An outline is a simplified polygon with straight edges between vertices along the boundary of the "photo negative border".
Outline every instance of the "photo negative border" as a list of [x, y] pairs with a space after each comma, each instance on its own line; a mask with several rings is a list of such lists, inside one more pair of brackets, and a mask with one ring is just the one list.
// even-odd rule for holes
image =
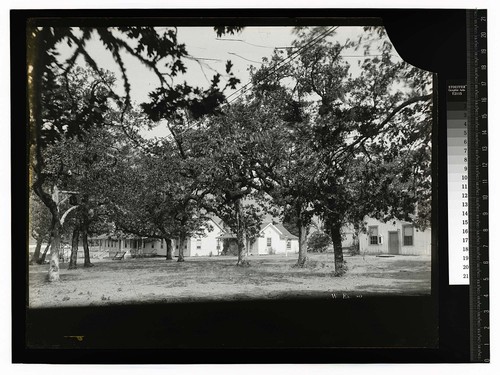
[[[128, 363], [368, 363], [443, 362], [469, 362], [469, 305], [468, 286], [448, 286], [447, 270], [446, 149], [446, 82], [451, 79], [466, 79], [466, 10], [380, 9], [317, 9], [159, 10], [130, 9], [121, 10], [11, 10], [12, 202], [25, 202], [12, 207], [12, 243], [13, 362], [34, 363]], [[28, 168], [26, 90], [26, 22], [30, 18], [61, 25], [110, 25], [147, 23], [154, 25], [241, 25], [245, 26], [284, 25], [366, 25], [377, 22], [384, 25], [395, 48], [403, 59], [420, 68], [437, 73], [434, 77], [434, 121], [433, 134], [432, 295], [415, 297], [393, 296], [341, 300], [299, 299], [267, 301], [216, 302], [33, 309], [27, 309], [27, 254], [23, 250], [27, 245], [27, 174]], [[86, 340], [67, 340], [67, 335], [84, 335]]]

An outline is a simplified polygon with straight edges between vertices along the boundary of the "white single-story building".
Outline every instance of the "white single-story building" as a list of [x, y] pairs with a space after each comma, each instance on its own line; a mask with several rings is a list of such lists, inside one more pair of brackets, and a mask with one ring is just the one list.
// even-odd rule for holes
[[259, 235], [249, 246], [249, 254], [259, 255], [264, 254], [280, 254], [297, 253], [299, 249], [299, 238], [291, 233], [280, 223], [275, 223], [269, 222], [267, 223], [263, 223], [260, 230]]
[[365, 218], [365, 222], [367, 227], [367, 233], [360, 233], [359, 238], [360, 254], [389, 254], [412, 255], [431, 255], [431, 229], [419, 230], [411, 223], [395, 220], [384, 223], [375, 219], [369, 218]]
[[[222, 222], [216, 218], [210, 218], [204, 226], [202, 234], [192, 236], [187, 238], [184, 245], [184, 257], [195, 256], [214, 256], [219, 255], [222, 250], [222, 243], [219, 237], [224, 233]], [[179, 251], [179, 239], [176, 239], [172, 242], [174, 255], [178, 257]]]
[[[290, 233], [281, 223], [264, 222], [261, 226], [258, 236], [252, 241], [246, 245], [247, 255], [258, 255], [281, 254], [298, 253], [299, 248], [298, 237]], [[228, 231], [226, 231], [217, 238], [222, 242], [225, 242], [226, 247], [232, 248], [232, 251], [237, 252], [236, 235]]]
[[[127, 236], [120, 238], [114, 238], [108, 235], [101, 235], [92, 239], [94, 246], [98, 247], [99, 251], [107, 253], [109, 257], [113, 257], [118, 253], [125, 253], [125, 258], [136, 257], [159, 256], [166, 256], [166, 244], [164, 240], [160, 239], [132, 236]], [[299, 248], [298, 237], [290, 233], [282, 224], [278, 223], [266, 222], [261, 225], [259, 235], [248, 247], [248, 255], [277, 254], [281, 254], [298, 253]], [[224, 229], [223, 223], [218, 218], [210, 218], [204, 226], [201, 234], [192, 236], [187, 238], [184, 244], [184, 257], [197, 256], [213, 256], [220, 255], [223, 249], [223, 240], [236, 238], [233, 234]], [[177, 238], [172, 240], [172, 249], [174, 257], [179, 255], [179, 239]]]
[[118, 253], [125, 253], [125, 258], [147, 256], [166, 255], [166, 246], [165, 241], [160, 239], [134, 236], [127, 236], [119, 238], [109, 235], [101, 235], [90, 240], [94, 248], [97, 247], [100, 252], [107, 252], [109, 257], [113, 257]]
[[[109, 235], [102, 235], [91, 239], [93, 244], [98, 247], [99, 251], [107, 252], [109, 257], [113, 257], [118, 253], [125, 253], [125, 258], [136, 257], [161, 256], [166, 256], [167, 250], [166, 242], [162, 239], [133, 236], [123, 236], [119, 239]], [[205, 225], [201, 234], [187, 238], [185, 242], [184, 257], [194, 256], [208, 256], [220, 254], [222, 247], [221, 243], [217, 238], [223, 231], [222, 224], [215, 218], [209, 219]], [[173, 255], [178, 257], [179, 239], [172, 239], [172, 246]]]

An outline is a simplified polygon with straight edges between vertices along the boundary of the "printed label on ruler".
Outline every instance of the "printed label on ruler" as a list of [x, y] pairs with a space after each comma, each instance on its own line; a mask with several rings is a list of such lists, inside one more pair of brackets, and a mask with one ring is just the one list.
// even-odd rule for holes
[[469, 146], [468, 148], [467, 95], [465, 83], [449, 83], [447, 94], [447, 115], [448, 163], [448, 233], [449, 285], [469, 285], [469, 245], [468, 168]]

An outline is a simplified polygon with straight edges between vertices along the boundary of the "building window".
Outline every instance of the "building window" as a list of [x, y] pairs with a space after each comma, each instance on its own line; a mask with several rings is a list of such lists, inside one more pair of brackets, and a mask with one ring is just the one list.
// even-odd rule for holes
[[286, 249], [287, 247], [287, 249], [291, 249], [291, 240], [289, 239], [287, 239]]
[[201, 239], [197, 239], [197, 249], [200, 250], [201, 248]]
[[413, 231], [414, 229], [412, 225], [403, 225], [403, 245], [406, 246], [413, 246]]
[[160, 243], [160, 246], [162, 250], [164, 247], [164, 240], [162, 239]]
[[378, 226], [370, 226], [368, 227], [369, 241], [370, 245], [378, 245]]
[[272, 243], [272, 239], [273, 238], [269, 237], [267, 239], [267, 247], [271, 247]]
[[155, 248], [155, 241], [152, 241], [151, 246], [153, 248]]

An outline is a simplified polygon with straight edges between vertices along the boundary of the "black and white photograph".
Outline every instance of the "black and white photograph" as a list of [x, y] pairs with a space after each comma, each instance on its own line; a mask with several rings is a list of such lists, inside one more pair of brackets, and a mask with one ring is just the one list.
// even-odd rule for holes
[[[437, 232], [446, 226], [438, 200], [437, 180], [445, 177], [438, 161], [444, 148], [439, 147], [438, 105], [444, 91], [435, 67], [407, 57], [417, 37], [395, 32], [401, 25], [374, 12], [302, 16], [273, 13], [233, 17], [231, 12], [136, 12], [77, 12], [19, 12], [18, 26], [26, 31], [24, 44], [14, 45], [25, 59], [25, 153], [26, 163], [25, 200], [25, 257], [14, 259], [26, 291], [16, 294], [26, 313], [16, 316], [25, 332], [16, 336], [32, 360], [74, 363], [88, 357], [99, 363], [224, 363], [250, 360], [240, 351], [228, 357], [223, 350], [260, 350], [251, 362], [301, 361], [292, 351], [307, 351], [311, 361], [360, 361], [354, 354], [331, 359], [329, 350], [369, 349], [372, 361], [402, 361], [404, 357], [390, 357], [381, 349], [436, 350], [445, 342], [438, 334], [447, 330], [438, 312], [444, 247]], [[120, 357], [123, 352], [139, 350], [141, 355]], [[57, 356], [57, 349], [72, 349], [69, 355]], [[111, 350], [115, 355], [103, 356], [99, 350]], [[177, 351], [166, 358], [161, 351]]]
[[298, 26], [205, 26], [39, 27], [34, 19], [27, 38], [30, 139], [29, 252], [29, 308], [108, 305], [293, 298], [297, 297], [358, 298], [381, 295], [429, 295], [431, 291], [432, 126], [433, 75], [402, 60], [382, 25]]

